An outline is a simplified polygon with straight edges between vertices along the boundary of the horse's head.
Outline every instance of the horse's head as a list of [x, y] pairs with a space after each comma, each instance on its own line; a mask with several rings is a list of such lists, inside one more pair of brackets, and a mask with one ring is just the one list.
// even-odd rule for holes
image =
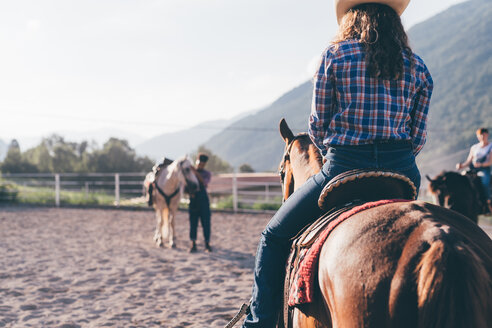
[[181, 181], [185, 184], [186, 188], [189, 193], [194, 193], [199, 190], [199, 182], [192, 168], [192, 164], [189, 158], [185, 157], [179, 160], [178, 161], [177, 168], [179, 169]]
[[428, 190], [432, 197], [435, 203], [441, 206], [447, 206], [447, 199], [449, 196], [449, 192], [447, 182], [447, 177], [446, 172], [442, 172], [433, 179], [426, 175], [426, 177], [429, 182]]
[[281, 181], [283, 198], [284, 201], [300, 186], [311, 176], [319, 172], [322, 166], [322, 157], [318, 149], [312, 142], [305, 132], [295, 136], [283, 118], [279, 123], [280, 134], [285, 142], [284, 153], [279, 168], [279, 173]]

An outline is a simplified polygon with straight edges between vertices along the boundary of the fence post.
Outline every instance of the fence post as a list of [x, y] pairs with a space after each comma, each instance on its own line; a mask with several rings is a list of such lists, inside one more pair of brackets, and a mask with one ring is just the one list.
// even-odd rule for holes
[[118, 207], [119, 207], [120, 201], [120, 177], [119, 173], [115, 173], [115, 206]]
[[237, 184], [237, 178], [235, 168], [233, 171], [232, 182], [233, 200], [233, 209], [234, 213], [237, 213], [238, 207], [238, 203]]
[[265, 200], [267, 203], [271, 200], [270, 199], [269, 184], [265, 184]]
[[60, 174], [55, 174], [55, 203], [56, 207], [59, 207], [60, 205]]
[[88, 197], [89, 191], [89, 182], [86, 181], [85, 184], [85, 199], [89, 198]]

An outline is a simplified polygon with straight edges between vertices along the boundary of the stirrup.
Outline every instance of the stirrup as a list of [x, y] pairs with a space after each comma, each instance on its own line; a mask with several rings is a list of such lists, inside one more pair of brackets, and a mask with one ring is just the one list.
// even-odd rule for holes
[[231, 328], [245, 315], [249, 314], [250, 312], [250, 303], [246, 304], [245, 302], [241, 307], [237, 314], [233, 317], [225, 327], [226, 328]]

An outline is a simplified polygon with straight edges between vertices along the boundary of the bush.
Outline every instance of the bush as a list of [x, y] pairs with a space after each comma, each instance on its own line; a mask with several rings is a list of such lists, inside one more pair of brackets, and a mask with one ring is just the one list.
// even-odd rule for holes
[[253, 205], [253, 209], [258, 210], [274, 210], [274, 211], [278, 210], [281, 205], [281, 203], [256, 203], [254, 204]]
[[2, 182], [0, 180], [0, 202], [16, 202], [19, 191], [16, 185], [15, 184]]

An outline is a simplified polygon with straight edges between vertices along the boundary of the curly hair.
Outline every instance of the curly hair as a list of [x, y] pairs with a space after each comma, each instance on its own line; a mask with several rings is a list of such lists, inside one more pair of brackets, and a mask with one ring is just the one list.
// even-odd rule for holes
[[402, 78], [403, 72], [403, 51], [412, 52], [409, 46], [407, 36], [402, 24], [399, 16], [393, 9], [386, 5], [370, 3], [356, 6], [349, 10], [344, 16], [341, 23], [338, 34], [333, 42], [337, 48], [340, 42], [352, 39], [358, 40], [364, 47], [366, 54], [366, 61], [369, 73], [372, 77], [386, 79], [398, 79]]

